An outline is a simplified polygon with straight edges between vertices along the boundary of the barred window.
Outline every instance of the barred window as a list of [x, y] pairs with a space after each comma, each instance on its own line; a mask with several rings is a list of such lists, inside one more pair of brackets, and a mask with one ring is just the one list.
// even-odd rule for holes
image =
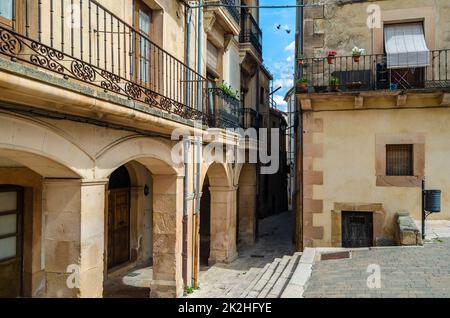
[[386, 176], [413, 176], [413, 144], [397, 144], [395, 145], [386, 145]]

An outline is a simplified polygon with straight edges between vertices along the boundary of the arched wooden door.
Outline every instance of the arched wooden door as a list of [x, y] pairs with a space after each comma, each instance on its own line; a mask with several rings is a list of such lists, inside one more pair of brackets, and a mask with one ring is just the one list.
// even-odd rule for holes
[[130, 178], [127, 169], [123, 166], [119, 168], [111, 175], [109, 185], [108, 208], [108, 269], [110, 269], [130, 261]]

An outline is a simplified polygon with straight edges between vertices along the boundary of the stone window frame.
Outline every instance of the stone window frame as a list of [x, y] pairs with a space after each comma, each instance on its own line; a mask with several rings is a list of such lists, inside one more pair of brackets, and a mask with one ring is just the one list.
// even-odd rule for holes
[[399, 23], [423, 22], [425, 39], [429, 50], [435, 50], [435, 42], [436, 26], [435, 27], [436, 16], [435, 7], [425, 6], [427, 7], [408, 8], [389, 10], [383, 10], [381, 15], [382, 23], [381, 28], [374, 28], [374, 54], [384, 54], [384, 25]]
[[[376, 135], [375, 148], [375, 160], [376, 182], [376, 187], [420, 187], [425, 173], [425, 135], [422, 133], [406, 133], [404, 134], [380, 134]], [[386, 176], [386, 145], [390, 144], [411, 144], [413, 147], [413, 176]]]
[[342, 212], [352, 212], [373, 213], [373, 240], [372, 245], [377, 247], [378, 241], [384, 237], [383, 232], [383, 227], [385, 220], [386, 215], [382, 203], [344, 203], [334, 202], [334, 208], [331, 212], [331, 242], [333, 247], [342, 247]]

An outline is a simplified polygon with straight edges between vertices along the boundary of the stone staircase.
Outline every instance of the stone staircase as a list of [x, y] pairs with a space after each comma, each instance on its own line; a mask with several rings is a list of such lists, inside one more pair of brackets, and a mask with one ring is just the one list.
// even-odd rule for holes
[[280, 298], [283, 294], [300, 262], [300, 259], [303, 253], [296, 253], [291, 256], [285, 256], [281, 258], [277, 258], [271, 263], [266, 264], [263, 269], [255, 268], [251, 268], [242, 278], [239, 283], [235, 286], [227, 293], [226, 297], [235, 298]]

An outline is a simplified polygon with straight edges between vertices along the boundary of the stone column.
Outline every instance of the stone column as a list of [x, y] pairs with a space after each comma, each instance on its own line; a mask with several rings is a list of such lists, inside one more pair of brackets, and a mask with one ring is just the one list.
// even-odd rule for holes
[[256, 184], [240, 184], [239, 187], [239, 221], [239, 237], [240, 243], [247, 246], [251, 246], [255, 243], [256, 225]]
[[182, 259], [182, 228], [183, 206], [183, 177], [179, 177], [172, 175], [153, 175], [153, 278], [151, 286], [151, 297], [164, 298], [171, 298], [183, 296]]
[[108, 181], [92, 181], [48, 179], [44, 183], [43, 200], [45, 219], [45, 227], [44, 234], [46, 293], [46, 297], [76, 297], [89, 298], [102, 297], [104, 265], [103, 261], [104, 251], [104, 236], [105, 186]]
[[237, 188], [233, 186], [234, 187], [210, 187], [211, 199], [211, 235], [209, 265], [212, 265], [216, 263], [230, 263], [237, 258], [236, 237], [236, 221], [237, 223], [236, 208]]

